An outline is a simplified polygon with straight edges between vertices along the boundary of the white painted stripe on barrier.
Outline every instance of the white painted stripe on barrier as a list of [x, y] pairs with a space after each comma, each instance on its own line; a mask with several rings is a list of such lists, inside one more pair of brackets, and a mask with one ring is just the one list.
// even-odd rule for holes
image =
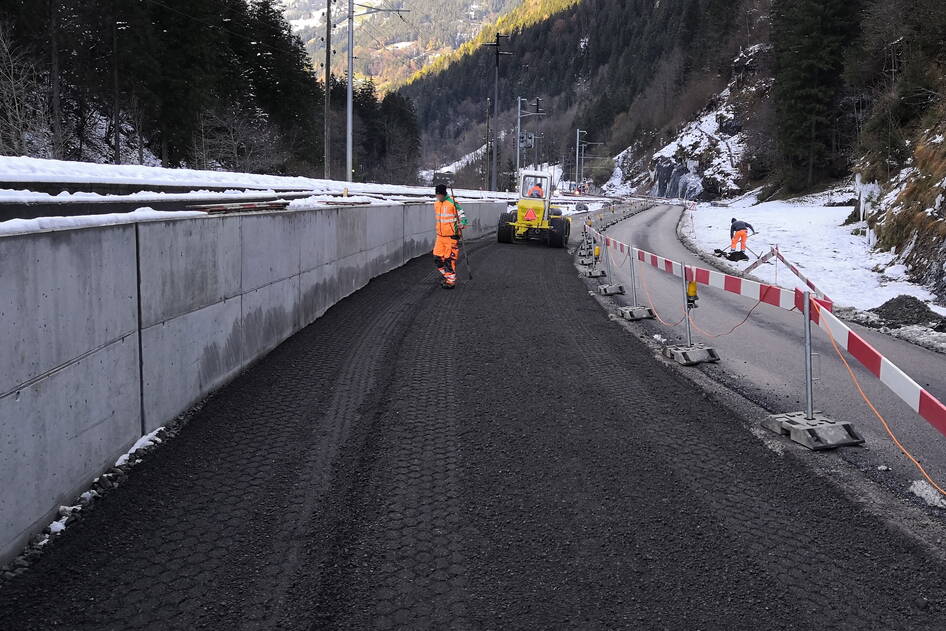
[[742, 280], [740, 291], [740, 295], [755, 300], [759, 300], [761, 295], [761, 286], [757, 283], [743, 279]]
[[918, 384], [884, 356], [881, 361], [880, 380], [915, 411], [919, 412], [920, 394], [922, 389]]
[[848, 327], [830, 312], [823, 308], [819, 308], [819, 326], [827, 331], [839, 346], [847, 351], [848, 349], [848, 335], [849, 331]]
[[709, 276], [709, 281], [708, 285], [712, 287], [720, 289], [725, 290], [725, 281], [726, 275], [722, 273], [714, 271], [710, 271]]

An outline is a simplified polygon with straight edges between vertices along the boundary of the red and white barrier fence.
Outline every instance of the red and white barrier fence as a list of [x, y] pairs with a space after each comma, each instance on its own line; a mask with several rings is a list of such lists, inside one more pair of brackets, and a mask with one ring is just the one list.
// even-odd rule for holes
[[823, 291], [822, 291], [809, 279], [801, 272], [797, 265], [786, 259], [779, 249], [777, 245], [768, 252], [743, 270], [747, 274], [752, 272], [761, 265], [767, 262], [773, 258], [776, 258], [786, 265], [792, 273], [808, 287], [815, 295], [824, 300], [830, 300]]
[[832, 313], [814, 306], [811, 312], [812, 320], [832, 338], [840, 348], [845, 350], [903, 401], [942, 434], [946, 436], [946, 406], [890, 361]]
[[[946, 437], [946, 406], [880, 353], [832, 313], [833, 303], [809, 281], [794, 269], [792, 270], [822, 298], [812, 298], [811, 320], [826, 332], [837, 345], [851, 355], [882, 383], [942, 434]], [[716, 271], [688, 265], [633, 247], [591, 229], [590, 234], [597, 243], [626, 254], [635, 260], [677, 277], [739, 295], [790, 311], [804, 312], [804, 293], [750, 280]], [[791, 266], [776, 249], [773, 255]]]

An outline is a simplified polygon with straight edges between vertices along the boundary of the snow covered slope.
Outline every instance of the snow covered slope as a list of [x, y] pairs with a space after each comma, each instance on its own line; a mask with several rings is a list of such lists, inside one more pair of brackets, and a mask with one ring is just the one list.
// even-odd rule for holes
[[765, 97], [771, 81], [757, 74], [757, 58], [769, 50], [760, 44], [743, 51], [733, 62], [733, 79], [723, 91], [714, 97], [698, 115], [681, 129], [671, 141], [654, 152], [648, 152], [639, 144], [629, 147], [615, 157], [615, 171], [604, 189], [615, 194], [644, 193], [660, 197], [706, 200], [734, 196], [742, 192], [745, 182], [743, 163], [746, 146], [746, 135], [743, 129], [748, 103]]
[[[855, 208], [851, 205], [835, 205], [852, 199], [854, 192], [853, 187], [848, 186], [817, 195], [784, 201], [774, 201], [758, 204], [755, 195], [751, 194], [723, 208], [701, 203], [692, 211], [687, 211], [681, 230], [703, 251], [711, 255], [716, 248], [728, 249], [730, 219], [735, 218], [751, 223], [759, 234], [749, 239], [749, 249], [762, 256], [774, 245], [824, 292], [839, 305], [864, 310], [877, 307], [890, 299], [903, 294], [914, 296], [928, 303], [934, 310], [946, 316], [946, 308], [933, 305], [934, 294], [926, 288], [908, 280], [906, 266], [897, 263], [893, 252], [873, 250], [868, 239], [865, 222], [842, 225]], [[752, 273], [761, 279], [787, 287], [806, 289], [782, 264], [763, 264]], [[750, 255], [751, 261], [727, 264], [743, 270], [755, 260], [755, 255]]]

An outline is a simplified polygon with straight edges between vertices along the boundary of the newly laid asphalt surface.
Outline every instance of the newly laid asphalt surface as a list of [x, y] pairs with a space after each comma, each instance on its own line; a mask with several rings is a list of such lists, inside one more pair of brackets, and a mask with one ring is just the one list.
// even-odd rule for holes
[[[693, 329], [693, 340], [716, 347], [722, 358], [721, 363], [705, 369], [713, 378], [727, 383], [772, 412], [787, 412], [804, 410], [804, 381], [803, 318], [796, 312], [789, 312], [713, 288], [701, 288], [700, 306], [692, 315], [699, 330]], [[867, 440], [866, 448], [844, 450], [844, 456], [863, 467], [873, 478], [903, 493], [921, 475], [896, 447], [858, 392], [826, 334], [816, 327], [812, 331], [815, 356], [815, 406], [836, 420], [851, 422]], [[855, 360], [847, 357], [865, 392], [906, 447], [927, 466], [934, 477], [946, 484], [946, 439]], [[677, 237], [676, 228], [682, 208], [658, 205], [612, 227], [607, 233], [628, 244], [676, 260], [706, 268], [711, 267], [687, 250]], [[946, 356], [857, 325], [853, 326], [860, 335], [940, 400], [946, 400]], [[638, 300], [648, 306], [652, 303], [664, 320], [673, 324], [682, 318], [683, 292], [680, 279], [639, 264], [638, 269]], [[630, 262], [624, 254], [612, 258], [613, 275], [626, 285], [629, 294], [631, 285]], [[685, 340], [684, 326], [669, 327], [653, 321], [645, 329], [675, 342]], [[750, 314], [748, 321], [730, 334], [726, 334]]]
[[476, 279], [451, 292], [438, 289], [431, 260], [421, 259], [376, 280], [280, 347], [208, 401], [183, 430], [129, 474], [129, 479], [59, 538], [34, 567], [0, 590], [0, 629], [938, 629], [946, 625], [946, 565], [822, 477], [812, 476], [798, 457], [768, 450], [729, 409], [700, 394], [624, 328], [608, 320], [564, 252], [539, 246], [489, 244], [475, 249]]

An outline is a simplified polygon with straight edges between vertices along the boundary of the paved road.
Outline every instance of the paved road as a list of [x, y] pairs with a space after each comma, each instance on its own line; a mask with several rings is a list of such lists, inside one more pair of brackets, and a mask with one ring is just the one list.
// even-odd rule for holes
[[284, 344], [213, 397], [181, 432], [134, 470], [126, 482], [65, 533], [31, 570], [0, 590], [1, 629], [725, 629], [938, 629], [946, 622], [946, 565], [822, 477], [812, 476], [800, 458], [770, 452], [723, 404], [695, 395], [691, 384], [653, 358], [652, 350], [605, 316], [564, 252], [539, 246], [489, 244], [476, 249], [476, 279], [451, 292], [438, 289], [430, 260], [419, 260], [374, 281]]
[[[721, 365], [704, 370], [775, 412], [804, 410], [803, 319], [796, 314], [762, 304], [752, 314], [748, 322], [730, 335], [715, 339], [694, 330], [694, 340], [716, 346], [723, 359]], [[867, 439], [867, 449], [846, 449], [844, 454], [878, 479], [904, 493], [911, 481], [921, 478], [914, 467], [897, 450], [857, 392], [826, 336], [818, 328], [813, 328], [816, 373], [822, 378], [815, 386], [815, 405], [837, 420], [853, 421]], [[850, 360], [866, 393], [890, 423], [895, 432], [941, 482], [946, 482], [946, 439], [929, 425], [854, 360]], [[705, 267], [709, 266], [687, 250], [676, 237], [676, 227], [682, 208], [660, 205], [612, 227], [609, 233], [619, 240], [672, 259]], [[946, 401], [946, 356], [856, 325], [856, 331], [935, 396]], [[742, 320], [756, 302], [713, 288], [701, 288], [700, 308], [693, 315], [700, 328], [711, 334], [725, 333]], [[645, 304], [649, 300], [640, 283], [646, 281], [656, 308], [667, 322], [677, 322], [682, 314], [682, 289], [679, 279], [641, 266], [645, 275], [639, 278], [639, 300]], [[645, 327], [649, 332], [675, 340], [684, 340], [683, 326], [672, 329], [657, 323]], [[630, 288], [630, 264], [623, 256], [613, 261], [618, 278]], [[878, 465], [894, 467], [893, 474], [877, 470]]]

